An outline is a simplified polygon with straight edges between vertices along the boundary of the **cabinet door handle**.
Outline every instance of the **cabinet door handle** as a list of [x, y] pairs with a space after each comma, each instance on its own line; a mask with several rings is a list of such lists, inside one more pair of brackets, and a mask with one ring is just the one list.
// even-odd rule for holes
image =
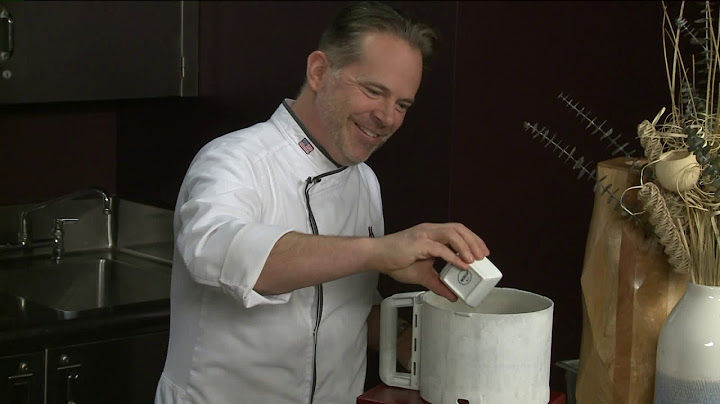
[[73, 388], [74, 382], [79, 379], [79, 373], [72, 372], [67, 375], [67, 385], [66, 394], [67, 404], [78, 404], [73, 393]]
[[0, 23], [5, 23], [7, 27], [6, 31], [7, 33], [6, 37], [7, 43], [6, 49], [0, 49], [0, 62], [4, 62], [8, 60], [13, 53], [14, 41], [14, 23], [8, 11], [0, 7]]

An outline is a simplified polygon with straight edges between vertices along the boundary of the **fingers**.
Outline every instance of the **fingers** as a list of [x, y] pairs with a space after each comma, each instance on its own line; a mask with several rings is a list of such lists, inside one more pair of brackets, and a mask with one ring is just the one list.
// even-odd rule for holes
[[432, 240], [444, 245], [449, 245], [462, 260], [460, 261], [453, 258], [448, 258], [445, 253], [441, 258], [465, 270], [468, 266], [463, 263], [471, 263], [487, 256], [490, 252], [482, 239], [464, 225], [457, 223], [440, 224], [429, 233]]
[[463, 239], [467, 244], [470, 251], [471, 257], [467, 258], [474, 258], [474, 260], [479, 260], [490, 254], [490, 252], [485, 243], [480, 237], [465, 226], [464, 225], [455, 223], [457, 230], [461, 235]]
[[440, 258], [460, 269], [468, 269], [470, 264], [487, 256], [490, 252], [482, 239], [462, 224], [456, 223], [433, 224], [425, 223], [403, 231], [375, 240], [384, 242], [385, 248], [381, 248], [383, 259], [379, 260], [380, 264], [373, 266], [398, 281], [411, 284], [420, 284], [436, 294], [454, 302], [459, 298], [440, 280], [440, 276], [433, 267], [434, 258]]
[[440, 258], [449, 263], [459, 268], [464, 269], [468, 269], [470, 263], [475, 261], [471, 259], [461, 258], [456, 252], [449, 248], [444, 244], [436, 243], [431, 244], [429, 248], [429, 255], [435, 257]]

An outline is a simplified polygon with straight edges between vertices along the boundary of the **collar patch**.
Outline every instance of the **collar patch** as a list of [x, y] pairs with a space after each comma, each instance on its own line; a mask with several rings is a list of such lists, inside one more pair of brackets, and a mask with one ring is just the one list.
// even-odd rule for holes
[[306, 138], [303, 138], [298, 144], [303, 151], [307, 154], [311, 153], [314, 149], [314, 147], [310, 141]]

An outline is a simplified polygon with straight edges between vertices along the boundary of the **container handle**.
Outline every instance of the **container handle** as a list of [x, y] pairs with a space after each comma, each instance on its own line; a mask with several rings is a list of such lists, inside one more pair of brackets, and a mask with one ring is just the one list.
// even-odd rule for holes
[[[420, 338], [420, 307], [423, 301], [422, 296], [426, 291], [408, 292], [393, 295], [383, 300], [381, 304], [379, 374], [382, 381], [389, 386], [398, 387], [415, 390], [419, 390], [419, 366]], [[413, 344], [410, 367], [410, 372], [400, 372], [396, 371], [397, 353], [397, 326], [398, 308], [413, 306], [412, 330]]]

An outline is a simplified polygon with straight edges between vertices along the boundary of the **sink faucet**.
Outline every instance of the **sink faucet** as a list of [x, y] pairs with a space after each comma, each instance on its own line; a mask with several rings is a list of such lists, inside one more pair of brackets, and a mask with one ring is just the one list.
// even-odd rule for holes
[[72, 218], [65, 218], [63, 219], [55, 219], [55, 223], [53, 231], [52, 246], [52, 260], [56, 262], [60, 261], [63, 255], [64, 251], [64, 223], [72, 223], [77, 221], [80, 219]]
[[[18, 234], [18, 241], [21, 246], [28, 246], [28, 215], [33, 212], [63, 201], [74, 199], [94, 193], [99, 195], [102, 199], [104, 206], [103, 213], [108, 216], [111, 212], [111, 204], [110, 199], [105, 191], [99, 188], [91, 188], [81, 190], [43, 202], [31, 208], [22, 211], [20, 217], [20, 231]], [[62, 239], [62, 227], [63, 219], [60, 219], [60, 225], [56, 220], [55, 230], [53, 231], [55, 240], [55, 234], [57, 229], [60, 228], [60, 236]]]

